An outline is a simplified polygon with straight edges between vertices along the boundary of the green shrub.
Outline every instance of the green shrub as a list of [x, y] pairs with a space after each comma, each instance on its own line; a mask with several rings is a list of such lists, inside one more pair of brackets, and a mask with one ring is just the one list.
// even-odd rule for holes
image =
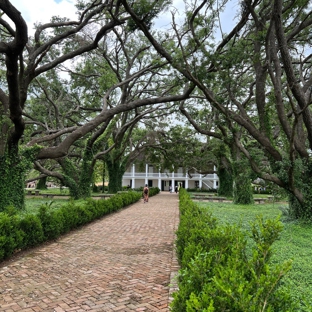
[[[161, 190], [157, 187], [149, 187], [149, 196], [151, 197], [157, 195], [160, 191]], [[143, 187], [140, 187], [133, 190], [141, 194], [142, 196], [143, 194]]]
[[[29, 214], [21, 216], [17, 215], [14, 207], [8, 207], [5, 213], [0, 213], [0, 261], [12, 255], [14, 251], [23, 248], [34, 246], [44, 241], [58, 238], [60, 235], [103, 216], [135, 202], [140, 199], [141, 193], [130, 191], [131, 192], [116, 195], [106, 200], [97, 200], [89, 199], [85, 201], [70, 201], [57, 209], [51, 207], [53, 203], [41, 205], [37, 214]], [[156, 189], [154, 193], [158, 193]]]
[[60, 234], [64, 233], [64, 226], [63, 228], [64, 221], [64, 217], [62, 211], [54, 210], [50, 206], [46, 204], [47, 205], [42, 205], [39, 209], [39, 211], [38, 216], [41, 222], [44, 234], [45, 240], [49, 240], [59, 238]]
[[82, 203], [78, 204], [76, 204], [73, 208], [74, 212], [77, 216], [76, 221], [77, 219], [77, 223], [76, 226], [80, 226], [85, 224], [91, 221], [92, 219], [92, 213], [88, 208], [87, 206]]
[[112, 207], [113, 211], [116, 211], [123, 207], [123, 202], [122, 198], [126, 193], [122, 194], [117, 194], [112, 197], [109, 199], [107, 200], [110, 200], [112, 204]]
[[[173, 295], [174, 299], [171, 306], [173, 312], [218, 311], [246, 311], [250, 312], [263, 311], [296, 311], [297, 305], [290, 297], [290, 292], [279, 288], [281, 280], [291, 267], [291, 260], [280, 264], [273, 265], [271, 261], [272, 253], [272, 244], [278, 239], [282, 229], [279, 219], [264, 221], [260, 216], [251, 226], [251, 233], [243, 232], [240, 225], [218, 225], [216, 221], [209, 213], [205, 214], [200, 208], [193, 206], [184, 190], [180, 190], [180, 201], [181, 219], [177, 235], [177, 245], [178, 255], [181, 265], [178, 283], [179, 290]], [[254, 245], [247, 247], [247, 235], [252, 237]]]
[[113, 205], [111, 201], [109, 200], [100, 200], [97, 202], [98, 204], [101, 208], [102, 214], [103, 216], [112, 212], [113, 210]]
[[18, 222], [19, 224], [18, 217], [15, 215], [11, 216], [5, 213], [0, 213], [0, 259], [2, 260], [12, 255], [15, 250], [20, 248], [23, 244], [23, 232], [19, 229]]
[[95, 201], [91, 199], [87, 199], [85, 204], [90, 208], [88, 209], [92, 211], [93, 219], [97, 219], [101, 217], [105, 214], [102, 209], [101, 205], [98, 203], [102, 200], [99, 200]]
[[20, 220], [19, 225], [20, 230], [22, 230], [24, 234], [23, 236], [23, 240], [22, 247], [30, 247], [35, 246], [43, 242], [44, 240], [44, 234], [41, 222], [37, 215], [27, 214]]
[[211, 213], [206, 210], [200, 207], [190, 199], [190, 197], [186, 191], [181, 189], [179, 194], [180, 202], [180, 214], [181, 214], [179, 226], [177, 232], [177, 241], [176, 245], [178, 258], [179, 262], [181, 263], [186, 246], [190, 243], [190, 239], [191, 233], [194, 229], [199, 232], [204, 229], [215, 228], [216, 224], [216, 219], [212, 217]]
[[63, 215], [63, 233], [65, 233], [73, 229], [77, 228], [79, 221], [79, 216], [76, 212], [75, 208], [76, 204], [75, 204], [74, 200], [70, 200], [66, 205], [64, 205], [59, 209]]

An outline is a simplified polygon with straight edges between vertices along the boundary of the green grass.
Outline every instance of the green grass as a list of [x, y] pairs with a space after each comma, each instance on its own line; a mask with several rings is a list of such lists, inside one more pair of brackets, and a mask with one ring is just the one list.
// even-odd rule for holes
[[[69, 189], [67, 188], [61, 188], [63, 189], [57, 188], [48, 188], [50, 189], [40, 190], [39, 189], [40, 194], [45, 194], [61, 195], [65, 195], [69, 196]], [[90, 195], [95, 196], [100, 194], [104, 194], [101, 192], [92, 192], [92, 194]], [[32, 191], [33, 194], [35, 191], [35, 189], [25, 189], [25, 195], [27, 195], [27, 190]], [[34, 196], [36, 195], [32, 195], [30, 196]], [[107, 193], [107, 191], [104, 192]], [[38, 195], [40, 196], [42, 195]]]
[[[69, 195], [69, 189], [67, 188], [61, 188], [63, 189], [57, 188], [47, 188], [49, 189], [39, 190], [40, 194], [47, 194], [64, 195]], [[36, 189], [31, 188], [33, 189], [27, 188], [29, 189], [25, 189], [25, 194], [27, 194], [27, 190], [32, 191], [33, 194], [34, 192], [38, 190]]]
[[38, 196], [37, 198], [35, 197], [31, 197], [26, 199], [25, 202], [25, 210], [22, 211], [22, 213], [32, 213], [34, 214], [38, 212], [40, 206], [46, 204], [51, 205], [51, 207], [56, 209], [60, 207], [67, 202], [68, 202], [68, 199], [51, 199], [43, 198]]
[[312, 224], [307, 224], [303, 222], [293, 221], [281, 213], [287, 209], [287, 204], [272, 203], [268, 204], [246, 205], [235, 205], [231, 203], [207, 203], [201, 202], [198, 204], [209, 208], [213, 215], [220, 223], [241, 224], [244, 230], [249, 231], [251, 222], [255, 220], [257, 216], [261, 215], [265, 219], [272, 219], [280, 216], [282, 222], [284, 227], [280, 240], [273, 245], [274, 251], [273, 262], [280, 263], [288, 259], [293, 259], [293, 264], [292, 269], [283, 280], [282, 287], [290, 287], [292, 296], [300, 302], [301, 309], [297, 311], [312, 312]]

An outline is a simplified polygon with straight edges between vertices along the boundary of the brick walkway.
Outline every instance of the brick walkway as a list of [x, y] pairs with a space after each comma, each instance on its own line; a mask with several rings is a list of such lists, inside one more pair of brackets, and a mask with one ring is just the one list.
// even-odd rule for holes
[[178, 268], [173, 245], [179, 220], [178, 201], [178, 195], [164, 192], [151, 198], [149, 203], [139, 202], [129, 207], [66, 235], [54, 242], [25, 252], [4, 263], [0, 264], [0, 311], [11, 312], [22, 311], [27, 312], [42, 311], [46, 312], [119, 311], [169, 311], [170, 291], [172, 287], [170, 280]]

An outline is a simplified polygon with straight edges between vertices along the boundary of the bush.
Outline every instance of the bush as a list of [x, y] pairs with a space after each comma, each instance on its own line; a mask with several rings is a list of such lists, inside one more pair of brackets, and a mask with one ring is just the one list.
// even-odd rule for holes
[[209, 188], [211, 189], [203, 188], [187, 188], [187, 190], [186, 188], [187, 192], [192, 192], [192, 193], [196, 192], [211, 193], [218, 193], [218, 189]]
[[126, 193], [122, 194], [119, 194], [115, 195], [109, 199], [111, 202], [113, 207], [113, 211], [116, 211], [123, 207], [123, 202], [122, 197], [125, 196]]
[[[10, 206], [5, 212], [0, 213], [0, 261], [12, 255], [14, 251], [23, 248], [31, 247], [40, 244], [41, 242], [58, 238], [60, 235], [112, 212], [138, 201], [141, 197], [141, 193], [131, 191], [126, 193], [115, 195], [109, 199], [105, 200], [96, 200], [90, 199], [83, 201], [70, 201], [58, 209], [52, 207], [53, 202], [41, 206], [38, 213], [34, 215], [29, 214], [22, 217], [17, 216], [15, 208]], [[158, 193], [156, 189], [153, 193]]]
[[[151, 197], [158, 194], [160, 191], [161, 190], [157, 187], [150, 187], [149, 190], [149, 196]], [[142, 196], [143, 192], [143, 187], [139, 187], [141, 188], [132, 189], [135, 191], [141, 194]]]
[[9, 215], [5, 213], [0, 213], [0, 261], [10, 256], [15, 250], [20, 248], [23, 244], [23, 240], [24, 234], [19, 228], [19, 221], [17, 215]]
[[59, 209], [63, 215], [63, 233], [66, 233], [71, 230], [77, 228], [79, 221], [79, 216], [76, 211], [76, 203], [73, 201], [75, 200], [72, 200], [67, 203], [69, 204], [64, 205]]
[[218, 311], [248, 311], [252, 312], [261, 311], [296, 311], [298, 305], [290, 299], [290, 292], [279, 290], [281, 278], [291, 269], [291, 261], [287, 261], [282, 264], [272, 265], [271, 261], [272, 251], [272, 244], [278, 239], [282, 229], [279, 219], [265, 221], [260, 217], [252, 225], [251, 237], [254, 243], [252, 247], [247, 246], [247, 233], [242, 231], [239, 225], [232, 225], [219, 226], [216, 221], [209, 213], [204, 211], [191, 201], [185, 190], [180, 190], [180, 223], [177, 233], [177, 246], [178, 256], [181, 266], [178, 284], [179, 291], [174, 294], [174, 299], [171, 306], [173, 312]]
[[113, 205], [112, 201], [108, 200], [101, 200], [97, 201], [97, 204], [100, 208], [103, 216], [112, 212], [113, 212], [114, 208], [113, 210]]
[[37, 245], [43, 242], [44, 240], [44, 234], [42, 226], [41, 221], [36, 215], [29, 214], [20, 220], [19, 225], [20, 230], [23, 231], [23, 240], [22, 247], [32, 247]]
[[45, 239], [46, 240], [56, 239], [58, 237], [64, 232], [64, 217], [62, 213], [62, 211], [54, 210], [52, 209], [50, 205], [45, 204], [41, 206], [39, 210], [38, 217], [40, 219]]

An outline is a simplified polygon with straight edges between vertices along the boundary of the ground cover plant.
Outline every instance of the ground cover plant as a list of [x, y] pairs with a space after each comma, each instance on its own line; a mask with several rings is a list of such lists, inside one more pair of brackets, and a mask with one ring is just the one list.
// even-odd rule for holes
[[275, 241], [273, 247], [274, 254], [272, 256], [272, 263], [280, 263], [289, 259], [293, 259], [292, 267], [286, 276], [281, 280], [281, 288], [291, 287], [291, 296], [299, 302], [299, 306], [297, 311], [307, 312], [312, 311], [312, 286], [311, 282], [312, 278], [312, 264], [311, 260], [312, 254], [312, 225], [307, 223], [293, 220], [287, 215], [287, 205], [280, 203], [269, 203], [258, 205], [235, 205], [231, 203], [208, 203], [200, 202], [199, 205], [211, 212], [213, 217], [217, 219], [219, 223], [226, 224], [240, 224], [243, 230], [251, 232], [251, 223], [260, 215], [265, 219], [273, 219], [279, 216], [282, 223], [283, 227], [279, 240]]

